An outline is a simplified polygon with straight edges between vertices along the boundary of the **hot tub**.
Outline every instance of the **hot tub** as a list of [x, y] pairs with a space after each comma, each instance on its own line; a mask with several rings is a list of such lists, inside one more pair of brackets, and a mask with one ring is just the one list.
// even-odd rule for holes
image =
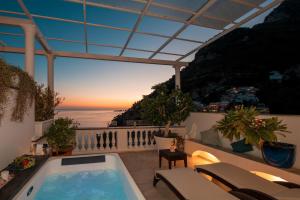
[[89, 200], [99, 200], [103, 199], [110, 200], [143, 200], [145, 199], [130, 175], [118, 154], [104, 154], [100, 155], [81, 156], [59, 157], [51, 157], [45, 164], [26, 184], [14, 198], [14, 200], [80, 200], [84, 199]]

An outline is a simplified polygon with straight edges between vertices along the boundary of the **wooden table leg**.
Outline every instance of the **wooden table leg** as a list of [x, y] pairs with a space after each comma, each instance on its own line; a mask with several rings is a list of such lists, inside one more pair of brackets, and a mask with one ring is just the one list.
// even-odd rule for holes
[[185, 157], [184, 160], [184, 165], [186, 169], [187, 167], [187, 157]]
[[170, 170], [172, 167], [172, 161], [168, 160], [169, 168]]
[[174, 166], [176, 166], [176, 159], [174, 162]]

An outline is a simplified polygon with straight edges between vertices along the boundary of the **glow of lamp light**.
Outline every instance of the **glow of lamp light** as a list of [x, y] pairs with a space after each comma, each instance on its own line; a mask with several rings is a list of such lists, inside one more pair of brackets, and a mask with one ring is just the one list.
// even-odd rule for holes
[[280, 177], [266, 173], [258, 171], [252, 171], [250, 172], [260, 177], [270, 181], [279, 181], [288, 182]]
[[198, 165], [209, 164], [220, 162], [220, 161], [217, 157], [212, 154], [205, 151], [201, 151], [199, 150], [194, 152], [193, 151], [192, 157], [192, 161], [194, 165]]

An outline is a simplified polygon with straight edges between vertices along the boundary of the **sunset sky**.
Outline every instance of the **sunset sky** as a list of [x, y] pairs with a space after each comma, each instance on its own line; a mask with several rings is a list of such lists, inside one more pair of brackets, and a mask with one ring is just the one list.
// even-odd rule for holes
[[[78, 108], [128, 108], [136, 101], [141, 99], [143, 95], [150, 94], [152, 86], [167, 80], [174, 75], [174, 69], [170, 66], [164, 66], [117, 62], [88, 60], [67, 58], [55, 58], [55, 90], [65, 99], [61, 107]], [[56, 0], [47, 1], [33, 0], [24, 0], [31, 13], [42, 14], [47, 16], [60, 17], [75, 20], [83, 21], [82, 10], [81, 4], [74, 4]], [[135, 14], [88, 6], [87, 9], [87, 22], [96, 23], [124, 28], [132, 28], [139, 16]], [[78, 40], [82, 41], [84, 37], [83, 25], [36, 18], [35, 20], [41, 31], [45, 37], [53, 37], [71, 40]], [[102, 27], [87, 26], [88, 41], [92, 43], [109, 44], [123, 46], [128, 37], [129, 33], [119, 30], [106, 29]], [[183, 24], [178, 22], [162, 20], [152, 17], [144, 16], [138, 30], [143, 32], [156, 33], [168, 36], [172, 36]], [[135, 34], [129, 44], [129, 47], [155, 51], [168, 39], [161, 37], [147, 36], [139, 34]], [[221, 31], [191, 25], [177, 37], [200, 41], [204, 41]], [[188, 42], [183, 43], [179, 40], [175, 40], [163, 49], [166, 53], [172, 53], [185, 54], [200, 44]], [[70, 43], [59, 41], [48, 40], [50, 47], [55, 50], [64, 51], [85, 52], [84, 44], [76, 43]], [[36, 56], [35, 71], [35, 78], [37, 82], [46, 84], [47, 71], [46, 60], [44, 56]], [[7, 46], [24, 47], [24, 37], [20, 36], [11, 37], [11, 36], [0, 34], [0, 41], [5, 43]], [[0, 53], [0, 58], [5, 59], [9, 63], [23, 68], [24, 56], [20, 54]], [[89, 53], [93, 53], [115, 55], [119, 55], [121, 50], [116, 48], [102, 47], [89, 45]], [[16, 12], [22, 12], [16, 1], [7, 1], [0, 0], [2, 9], [10, 10]], [[123, 56], [146, 58], [152, 54], [148, 52], [138, 52], [126, 50]], [[22, 33], [21, 28], [0, 25], [0, 32]], [[255, 24], [261, 22], [270, 11], [243, 26], [249, 27]], [[176, 60], [176, 57], [164, 54], [157, 54], [156, 59], [169, 59]], [[184, 61], [191, 61], [194, 55], [192, 55]], [[40, 45], [36, 42], [36, 48], [41, 49]], [[66, 5], [71, 9], [66, 12]]]
[[[142, 95], [149, 94], [152, 86], [168, 79], [174, 74], [174, 68], [167, 66], [152, 65], [131, 63], [125, 63], [106, 61], [100, 61], [79, 59], [63, 58], [55, 58], [55, 90], [65, 99], [61, 107], [68, 107], [115, 108], [127, 108], [131, 106], [133, 102], [141, 99]], [[42, 56], [36, 56], [35, 78], [38, 83], [47, 83], [47, 76], [46, 59]], [[19, 66], [23, 66], [24, 57], [20, 54], [7, 54], [1, 53], [0, 56], [5, 59], [10, 63]]]

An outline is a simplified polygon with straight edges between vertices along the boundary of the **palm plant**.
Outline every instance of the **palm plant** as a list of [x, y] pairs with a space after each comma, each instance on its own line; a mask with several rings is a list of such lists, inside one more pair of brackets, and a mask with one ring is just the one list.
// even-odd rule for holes
[[275, 134], [280, 134], [284, 136], [283, 132], [287, 132], [287, 126], [280, 120], [276, 117], [274, 117], [263, 119], [258, 118], [259, 113], [255, 107], [245, 107], [241, 107], [233, 110], [228, 111], [223, 119], [217, 122], [216, 129], [222, 133], [224, 137], [230, 140], [237, 139], [238, 141], [241, 137], [245, 138], [245, 143], [248, 144], [259, 146], [265, 141], [270, 142], [277, 142], [277, 135]]

